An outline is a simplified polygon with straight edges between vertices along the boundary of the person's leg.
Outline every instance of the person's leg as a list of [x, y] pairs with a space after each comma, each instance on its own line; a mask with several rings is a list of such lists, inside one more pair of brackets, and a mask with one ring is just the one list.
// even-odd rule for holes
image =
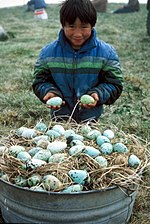
[[[150, 4], [148, 8], [147, 6], [148, 13], [147, 14], [146, 29], [147, 27], [147, 33], [150, 37]], [[150, 1], [148, 2], [150, 3]]]

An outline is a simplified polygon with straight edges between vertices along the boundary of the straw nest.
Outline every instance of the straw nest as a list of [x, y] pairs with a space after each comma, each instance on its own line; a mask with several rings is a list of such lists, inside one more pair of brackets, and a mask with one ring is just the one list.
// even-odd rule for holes
[[[72, 156], [68, 155], [67, 159], [61, 162], [57, 163], [48, 163], [44, 165], [33, 170], [21, 169], [24, 163], [20, 160], [8, 154], [7, 150], [1, 153], [0, 164], [0, 172], [7, 175], [6, 181], [14, 184], [15, 177], [19, 175], [28, 178], [33, 174], [38, 174], [42, 176], [47, 174], [51, 174], [58, 178], [62, 182], [61, 188], [55, 191], [61, 191], [67, 187], [74, 183], [68, 174], [69, 170], [79, 169], [80, 170], [85, 170], [89, 173], [90, 177], [90, 183], [84, 186], [83, 190], [87, 191], [105, 189], [109, 187], [114, 185], [124, 187], [131, 190], [137, 186], [141, 185], [146, 187], [146, 183], [144, 183], [143, 178], [143, 173], [147, 171], [150, 164], [149, 160], [150, 156], [148, 149], [148, 143], [145, 141], [132, 134], [127, 134], [120, 130], [114, 126], [110, 127], [105, 127], [101, 124], [97, 122], [93, 123], [88, 122], [92, 129], [96, 129], [102, 131], [108, 128], [112, 130], [115, 134], [115, 138], [111, 140], [112, 144], [121, 140], [126, 145], [129, 150], [128, 153], [118, 153], [114, 152], [109, 155], [104, 155], [108, 162], [108, 167], [101, 167], [93, 158], [88, 155], [81, 153], [77, 156]], [[13, 145], [20, 145], [25, 147], [27, 152], [31, 148], [35, 146], [32, 139], [27, 139], [20, 137], [16, 136], [16, 130], [12, 130], [8, 136], [2, 137], [2, 147], [8, 148]], [[66, 122], [62, 121], [58, 122], [66, 129], [74, 129], [77, 134], [81, 134], [80, 130], [84, 123], [78, 124], [73, 121]], [[134, 168], [128, 165], [128, 158], [130, 154], [135, 154], [140, 159], [141, 163], [138, 167]], [[84, 143], [86, 145], [90, 145], [97, 148], [95, 140], [90, 140], [85, 138]], [[47, 129], [52, 129], [50, 128], [59, 123], [52, 120], [47, 127]], [[68, 145], [64, 152], [68, 152], [69, 147]], [[64, 139], [62, 135], [59, 140]], [[44, 134], [39, 132], [39, 135]]]

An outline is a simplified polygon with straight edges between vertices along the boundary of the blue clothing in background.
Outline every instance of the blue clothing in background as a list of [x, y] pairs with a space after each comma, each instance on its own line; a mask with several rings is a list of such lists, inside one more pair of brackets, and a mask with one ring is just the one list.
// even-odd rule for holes
[[33, 6], [34, 10], [44, 8], [48, 7], [47, 6], [44, 0], [30, 0], [27, 4], [28, 8], [32, 8], [30, 7]]

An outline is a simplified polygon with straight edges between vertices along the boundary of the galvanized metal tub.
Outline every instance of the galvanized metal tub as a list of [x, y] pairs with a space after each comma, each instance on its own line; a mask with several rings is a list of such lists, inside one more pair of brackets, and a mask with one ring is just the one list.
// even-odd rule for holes
[[64, 224], [77, 224], [126, 224], [128, 221], [131, 215], [136, 195], [137, 190], [131, 191], [127, 190], [123, 188], [115, 187], [117, 186], [111, 187], [105, 190], [100, 190], [77, 193], [67, 193], [45, 192], [39, 192], [26, 189], [13, 185], [5, 181], [0, 179], [0, 203], [2, 215], [6, 223], [35, 223]]

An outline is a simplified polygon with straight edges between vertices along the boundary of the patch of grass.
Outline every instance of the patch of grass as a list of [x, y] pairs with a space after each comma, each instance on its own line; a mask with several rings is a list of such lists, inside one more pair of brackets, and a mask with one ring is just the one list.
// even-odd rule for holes
[[[56, 39], [60, 28], [59, 17], [59, 5], [48, 5], [47, 12], [50, 19], [43, 21], [35, 20], [32, 12], [25, 12], [25, 7], [19, 7], [0, 9], [0, 18], [1, 24], [10, 35], [9, 39], [4, 42], [0, 42], [0, 81], [0, 106], [1, 110], [0, 123], [0, 129], [1, 135], [7, 135], [10, 130], [15, 129], [23, 125], [30, 126], [35, 125], [36, 122], [42, 118], [48, 122], [49, 120], [49, 110], [36, 97], [33, 93], [31, 87], [33, 78], [32, 76], [35, 63], [42, 47], [46, 44]], [[147, 14], [146, 5], [142, 4], [139, 12], [126, 14], [124, 15], [110, 13], [122, 4], [108, 4], [108, 9], [106, 13], [98, 13], [98, 20], [96, 25], [97, 33], [97, 37], [113, 45], [117, 51], [121, 62], [125, 80], [123, 93], [116, 103], [109, 107], [105, 105], [105, 110], [99, 121], [100, 123], [108, 125], [114, 124], [120, 129], [127, 133], [134, 134], [148, 143], [150, 139], [149, 132], [150, 122], [149, 117], [150, 105], [149, 107], [150, 97], [150, 77], [149, 73], [150, 69], [150, 38], [147, 34], [146, 27], [146, 22]], [[131, 219], [129, 224], [147, 224], [150, 222], [149, 217], [149, 194], [147, 189], [141, 189], [138, 194]], [[147, 173], [145, 178], [149, 181], [149, 173]]]

